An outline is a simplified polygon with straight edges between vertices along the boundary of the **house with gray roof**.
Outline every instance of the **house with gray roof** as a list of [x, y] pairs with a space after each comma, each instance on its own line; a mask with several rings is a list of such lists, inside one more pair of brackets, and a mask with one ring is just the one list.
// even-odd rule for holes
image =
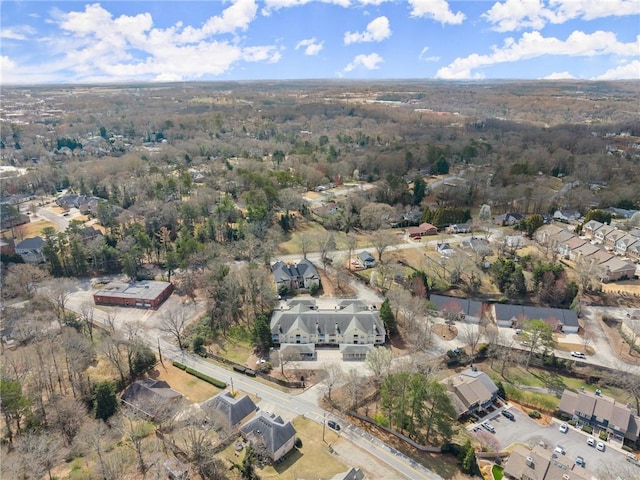
[[440, 315], [446, 318], [454, 317], [455, 320], [463, 320], [468, 323], [479, 323], [485, 316], [486, 310], [488, 306], [482, 302], [477, 301], [465, 298], [452, 297], [432, 294], [429, 299], [436, 307]]
[[21, 256], [26, 263], [32, 263], [37, 264], [45, 261], [43, 250], [45, 244], [45, 240], [39, 236], [26, 238], [15, 246], [15, 253]]
[[631, 409], [630, 405], [618, 402], [612, 398], [601, 394], [597, 389], [595, 393], [582, 390], [577, 392], [573, 392], [569, 390], [564, 390], [559, 406], [560, 411], [570, 416], [578, 422], [577, 426], [590, 425], [594, 430], [594, 437], [601, 431], [621, 442], [625, 439], [635, 442], [640, 438], [640, 417]]
[[313, 285], [320, 286], [320, 277], [316, 268], [308, 259], [303, 259], [296, 263], [287, 263], [280, 261], [275, 262], [271, 267], [276, 288], [279, 292], [282, 287], [290, 290], [310, 289]]
[[375, 259], [369, 252], [365, 251], [358, 253], [358, 257], [360, 261], [365, 268], [370, 268], [374, 266], [375, 266]]
[[236, 426], [250, 414], [256, 411], [257, 407], [251, 398], [246, 395], [241, 397], [235, 396], [230, 391], [222, 392], [199, 405], [205, 411], [212, 409], [220, 413], [220, 416], [225, 419], [229, 427]]
[[272, 338], [274, 344], [282, 346], [286, 344], [313, 344], [317, 346], [338, 346], [342, 344], [363, 345], [380, 345], [385, 343], [386, 335], [383, 323], [377, 310], [368, 308], [361, 300], [344, 300], [336, 304], [331, 308], [326, 307], [322, 309], [318, 308], [314, 299], [304, 301], [294, 300], [289, 301], [286, 306], [273, 312], [270, 323]]
[[574, 460], [566, 456], [556, 454], [550, 449], [546, 450], [543, 446], [537, 445], [531, 449], [525, 445], [517, 444], [513, 449], [504, 467], [504, 478], [508, 479], [525, 480], [590, 480], [592, 477], [591, 473], [575, 464]]
[[521, 326], [524, 322], [534, 319], [538, 319], [542, 320], [556, 330], [560, 330], [565, 333], [577, 333], [579, 328], [578, 318], [576, 312], [572, 310], [553, 308], [500, 304], [495, 304], [493, 307], [493, 316], [498, 326], [506, 327], [517, 326]]
[[167, 382], [150, 378], [143, 378], [134, 382], [126, 388], [121, 397], [121, 401], [127, 405], [151, 417], [155, 415], [168, 404], [177, 403], [183, 398], [182, 394], [171, 388]]
[[294, 448], [295, 438], [296, 431], [290, 422], [286, 422], [279, 416], [263, 411], [258, 411], [255, 416], [241, 427], [240, 431], [243, 438], [252, 443], [257, 450], [265, 449], [272, 461], [277, 461]]
[[473, 369], [468, 369], [446, 378], [440, 382], [447, 388], [447, 392], [459, 417], [468, 414], [487, 409], [491, 405], [498, 399], [498, 388], [487, 374]]

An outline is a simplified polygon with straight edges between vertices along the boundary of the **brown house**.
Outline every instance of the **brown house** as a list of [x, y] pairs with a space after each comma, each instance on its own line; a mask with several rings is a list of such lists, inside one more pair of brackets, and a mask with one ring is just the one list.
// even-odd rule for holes
[[411, 227], [407, 229], [410, 238], [418, 239], [423, 236], [430, 235], [434, 235], [438, 233], [438, 229], [433, 225], [429, 223], [423, 223], [416, 227]]
[[95, 304], [134, 307], [139, 308], [156, 309], [170, 296], [174, 289], [173, 284], [169, 282], [151, 281], [143, 281], [130, 283], [111, 282], [97, 292], [93, 295]]

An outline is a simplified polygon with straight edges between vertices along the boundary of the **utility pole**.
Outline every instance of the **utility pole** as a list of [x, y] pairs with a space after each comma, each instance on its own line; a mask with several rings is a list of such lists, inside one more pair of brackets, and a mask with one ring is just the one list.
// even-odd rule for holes
[[322, 438], [323, 442], [325, 442], [325, 438], [326, 420], [326, 411], [323, 415], [323, 425]]

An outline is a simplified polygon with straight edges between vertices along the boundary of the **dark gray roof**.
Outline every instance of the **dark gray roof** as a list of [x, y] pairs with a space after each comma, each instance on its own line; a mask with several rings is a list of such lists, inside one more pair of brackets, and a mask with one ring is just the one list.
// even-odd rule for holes
[[235, 397], [229, 392], [223, 392], [202, 403], [201, 408], [212, 408], [221, 412], [228, 422], [229, 426], [233, 426], [239, 423], [248, 415], [256, 410], [256, 405], [249, 396], [244, 396], [240, 398]]
[[505, 320], [520, 319], [524, 316], [524, 312], [521, 306], [517, 305], [505, 304], [494, 304], [496, 320]]
[[334, 334], [338, 332], [343, 333], [352, 328], [360, 327], [363, 332], [370, 332], [374, 331], [384, 333], [384, 327], [377, 310], [369, 310], [361, 301], [351, 301], [338, 310], [321, 310], [311, 309], [309, 305], [298, 303], [288, 310], [276, 310], [271, 319], [271, 334], [285, 333], [295, 328], [308, 333], [319, 333], [327, 335]]
[[25, 250], [39, 250], [44, 246], [45, 242], [43, 238], [39, 236], [34, 237], [30, 237], [25, 239], [16, 246], [16, 249]]
[[126, 283], [116, 282], [111, 282], [106, 285], [95, 293], [96, 296], [126, 298], [145, 299], [152, 300], [158, 297], [165, 289], [171, 285], [169, 282], [157, 281], [141, 281], [139, 282]]
[[315, 354], [315, 344], [312, 343], [308, 344], [295, 344], [283, 343], [280, 347], [280, 352], [283, 353], [290, 349], [300, 354]]
[[363, 252], [358, 253], [358, 257], [363, 261], [375, 261], [374, 257], [368, 252], [367, 251], [363, 251]]
[[526, 306], [503, 304], [495, 304], [495, 312], [497, 320], [525, 319], [525, 320], [538, 319], [549, 322], [555, 320], [563, 325], [575, 327], [579, 325], [576, 312], [572, 310], [553, 308]]
[[182, 397], [180, 393], [172, 389], [167, 382], [147, 378], [143, 378], [132, 383], [123, 393], [121, 399], [129, 403], [134, 404], [140, 407], [144, 407], [148, 402], [156, 399], [171, 400], [178, 399]]
[[263, 439], [266, 447], [269, 452], [273, 454], [295, 436], [296, 431], [290, 422], [286, 422], [279, 416], [262, 411], [259, 411], [254, 418], [241, 427], [242, 434], [248, 438], [254, 437]]
[[481, 302], [469, 299], [445, 296], [433, 294], [430, 297], [430, 301], [433, 302], [440, 311], [444, 309], [453, 309], [454, 311], [458, 311], [466, 315], [476, 317], [481, 317], [483, 310], [483, 303]]
[[272, 266], [272, 270], [276, 283], [285, 281], [289, 281], [294, 278], [315, 279], [319, 279], [319, 275], [314, 265], [308, 259], [302, 259], [296, 264], [288, 264], [281, 261], [275, 262]]
[[375, 347], [371, 344], [340, 344], [339, 347], [340, 352], [344, 354], [365, 354], [374, 349]]

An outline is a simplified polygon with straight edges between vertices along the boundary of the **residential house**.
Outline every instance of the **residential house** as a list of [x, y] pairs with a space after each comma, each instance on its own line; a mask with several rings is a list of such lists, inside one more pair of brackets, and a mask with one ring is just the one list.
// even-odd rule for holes
[[564, 309], [514, 305], [496, 304], [493, 307], [493, 317], [498, 325], [503, 327], [522, 326], [524, 322], [529, 320], [538, 319], [542, 320], [556, 330], [566, 333], [577, 333], [579, 329], [579, 325], [576, 311]]
[[517, 444], [512, 450], [506, 463], [505, 463], [503, 472], [504, 478], [511, 480], [591, 480], [592, 476], [588, 471], [575, 464], [574, 459], [564, 456], [555, 454], [552, 450], [548, 450], [539, 445], [534, 446], [533, 449], [521, 444]]
[[634, 214], [638, 212], [638, 210], [634, 210], [618, 208], [614, 207], [610, 207], [606, 209], [606, 210], [611, 213], [613, 217], [618, 218], [630, 219]]
[[559, 253], [559, 248], [573, 238], [578, 237], [575, 234], [566, 230], [562, 230], [562, 231], [550, 236], [548, 240], [546, 245], [553, 251]]
[[290, 422], [286, 422], [279, 416], [263, 411], [258, 411], [254, 417], [241, 427], [240, 431], [243, 438], [255, 445], [260, 450], [264, 448], [269, 455], [272, 461], [276, 461], [280, 459], [294, 448], [295, 438], [296, 431]]
[[199, 406], [206, 412], [210, 410], [218, 412], [220, 418], [224, 419], [228, 427], [233, 427], [239, 424], [250, 414], [256, 411], [257, 407], [251, 398], [247, 395], [239, 397], [231, 392], [227, 391], [218, 394], [204, 402]]
[[293, 344], [283, 343], [280, 344], [279, 355], [283, 358], [293, 360], [313, 360], [316, 358], [315, 343]]
[[521, 235], [510, 235], [505, 238], [505, 244], [508, 248], [515, 249], [522, 248], [526, 245], [526, 241], [524, 237]]
[[537, 229], [535, 233], [535, 238], [538, 243], [542, 245], [548, 245], [550, 238], [555, 235], [561, 232], [566, 231], [562, 227], [555, 225], [545, 225]]
[[33, 263], [35, 264], [45, 262], [45, 257], [43, 253], [43, 249], [46, 241], [40, 236], [25, 238], [24, 240], [15, 246], [15, 253], [21, 256], [26, 263]]
[[628, 257], [638, 263], [640, 263], [640, 239], [636, 242], [628, 246], [627, 251], [626, 253]]
[[446, 378], [440, 382], [447, 388], [447, 392], [458, 415], [458, 417], [480, 411], [484, 411], [498, 399], [498, 388], [487, 374], [473, 369], [468, 369]]
[[600, 280], [604, 283], [634, 278], [636, 270], [636, 265], [630, 261], [620, 259], [612, 256], [609, 260], [603, 262], [598, 265], [598, 269]]
[[316, 268], [308, 259], [302, 259], [297, 263], [291, 264], [280, 261], [275, 262], [272, 266], [272, 270], [276, 287], [279, 292], [282, 287], [288, 290], [310, 289], [314, 285], [320, 286], [320, 277]]
[[141, 412], [150, 417], [154, 416], [165, 408], [167, 404], [172, 404], [177, 405], [183, 397], [182, 394], [171, 388], [167, 382], [148, 378], [142, 378], [132, 383], [126, 388], [121, 397], [121, 401], [127, 405]]
[[553, 215], [554, 220], [560, 221], [566, 223], [574, 222], [578, 220], [581, 216], [580, 212], [573, 210], [556, 210]]
[[446, 242], [438, 242], [436, 246], [436, 251], [442, 256], [449, 257], [455, 254], [455, 251], [452, 249], [450, 244]]
[[594, 236], [594, 240], [601, 244], [604, 244], [605, 242], [606, 237], [612, 232], [616, 230], [616, 228], [609, 225], [603, 225], [603, 226], [596, 230]]
[[340, 344], [339, 349], [342, 356], [342, 361], [364, 361], [370, 351], [374, 350], [374, 345], [370, 344]]
[[407, 230], [410, 238], [417, 239], [427, 235], [434, 235], [438, 233], [437, 227], [429, 223], [423, 223], [416, 227], [409, 227]]
[[627, 234], [621, 230], [616, 230], [609, 233], [604, 240], [604, 245], [606, 250], [612, 251], [615, 249], [617, 241], [623, 238]]
[[332, 308], [319, 309], [314, 300], [294, 300], [289, 301], [286, 308], [274, 311], [270, 323], [273, 343], [277, 345], [292, 344], [312, 344], [318, 346], [337, 346], [341, 344], [366, 345], [380, 345], [385, 343], [386, 335], [383, 323], [377, 310], [368, 308], [363, 302], [356, 300], [345, 300], [338, 303]]
[[614, 254], [622, 256], [626, 256], [629, 248], [635, 243], [640, 242], [640, 239], [636, 237], [629, 234], [626, 234], [620, 238], [615, 242], [614, 249]]
[[466, 233], [471, 233], [472, 231], [472, 224], [469, 222], [462, 224], [453, 224], [446, 228], [446, 232], [449, 233], [457, 234]]
[[375, 266], [375, 259], [369, 252], [365, 251], [358, 253], [357, 256], [359, 259], [362, 265], [366, 268], [370, 268]]
[[333, 476], [328, 480], [364, 480], [365, 476], [364, 472], [359, 468], [355, 467], [351, 467], [350, 469], [345, 472], [340, 473]]
[[566, 259], [573, 261], [577, 258], [577, 252], [579, 248], [588, 243], [588, 241], [577, 236], [573, 236], [563, 244], [558, 246], [558, 253]]
[[469, 241], [470, 248], [477, 254], [484, 257], [492, 255], [493, 253], [492, 249], [491, 249], [489, 240], [484, 238], [472, 237]]
[[596, 231], [604, 225], [604, 223], [599, 222], [595, 220], [590, 220], [583, 225], [582, 230], [583, 235], [587, 236], [590, 239], [594, 239], [595, 233]]
[[481, 302], [465, 298], [451, 297], [433, 294], [430, 297], [430, 301], [435, 305], [438, 312], [445, 319], [463, 320], [468, 323], [473, 323], [478, 324], [485, 316], [488, 305]]
[[623, 404], [601, 394], [599, 390], [594, 393], [582, 390], [575, 392], [564, 390], [559, 406], [560, 411], [573, 417], [579, 428], [583, 425], [590, 425], [594, 430], [594, 435], [598, 435], [601, 430], [618, 441], [625, 439], [635, 443], [640, 436], [640, 417], [632, 410], [628, 404]]
[[570, 258], [571, 260], [576, 262], [580, 261], [593, 254], [601, 250], [600, 246], [592, 244], [588, 242], [574, 249], [569, 252]]
[[502, 226], [512, 226], [516, 224], [525, 217], [521, 213], [509, 212], [494, 217], [493, 222], [494, 224]]

